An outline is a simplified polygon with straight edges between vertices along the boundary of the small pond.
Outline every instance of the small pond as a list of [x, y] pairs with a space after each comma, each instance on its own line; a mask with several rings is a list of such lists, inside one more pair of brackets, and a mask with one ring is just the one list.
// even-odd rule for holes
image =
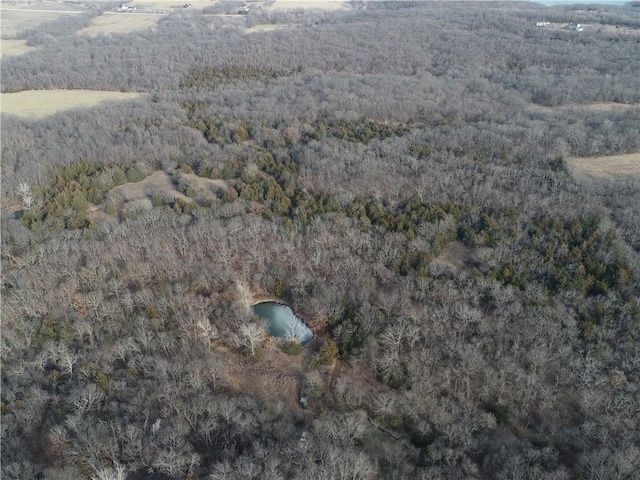
[[255, 315], [266, 322], [268, 333], [275, 337], [294, 339], [303, 345], [309, 342], [313, 337], [313, 331], [297, 317], [289, 306], [284, 305], [273, 302], [265, 302], [253, 305], [253, 311]]

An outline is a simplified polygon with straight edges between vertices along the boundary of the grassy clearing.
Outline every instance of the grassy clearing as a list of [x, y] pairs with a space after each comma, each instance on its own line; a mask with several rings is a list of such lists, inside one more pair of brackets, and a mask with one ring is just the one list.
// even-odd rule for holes
[[96, 18], [92, 21], [90, 26], [79, 31], [78, 34], [94, 36], [99, 35], [127, 33], [151, 28], [155, 26], [161, 17], [161, 15], [157, 14], [127, 13], [113, 13], [109, 12]]
[[26, 118], [43, 118], [58, 112], [80, 107], [90, 107], [109, 100], [128, 100], [138, 98], [143, 94], [137, 93], [129, 93], [106, 91], [82, 90], [29, 90], [13, 93], [0, 93], [1, 105], [0, 113]]
[[113, 188], [106, 194], [110, 203], [122, 205], [134, 205], [151, 207], [154, 196], [165, 204], [177, 200], [187, 203], [191, 203], [206, 199], [213, 200], [219, 197], [230, 186], [223, 180], [202, 178], [192, 174], [180, 174], [182, 178], [186, 180], [194, 192], [193, 197], [189, 197], [177, 189], [175, 184], [179, 182], [179, 178], [160, 170], [156, 170], [143, 180], [135, 183], [126, 183]]
[[[167, 172], [160, 170], [156, 170], [141, 180], [125, 183], [112, 188], [106, 192], [106, 202], [101, 206], [92, 205], [85, 213], [88, 219], [97, 224], [114, 221], [113, 214], [117, 211], [119, 216], [123, 214], [128, 215], [158, 207], [165, 209], [169, 208], [178, 213], [186, 213], [200, 205], [211, 205], [217, 202], [224, 192], [229, 188], [229, 184], [224, 180], [203, 178], [191, 173], [176, 172]], [[146, 166], [139, 166], [139, 170], [146, 176], [148, 171]]]
[[218, 360], [223, 367], [224, 375], [223, 382], [230, 391], [265, 399], [271, 405], [280, 404], [290, 409], [299, 408], [300, 380], [308, 368], [307, 363], [311, 354], [311, 349], [305, 349], [301, 355], [291, 356], [281, 351], [274, 339], [268, 339], [264, 344], [261, 357], [259, 362], [247, 362], [245, 357], [221, 345], [216, 345], [216, 351], [220, 354]]
[[0, 9], [0, 29], [3, 38], [11, 38], [23, 31], [32, 28], [36, 28], [40, 25], [46, 22], [50, 22], [65, 15], [76, 15], [83, 12], [76, 4], [73, 10], [66, 9], [64, 4], [56, 4], [60, 8], [52, 9], [51, 4], [43, 4], [35, 3], [27, 5], [2, 5]]
[[573, 110], [589, 112], [607, 112], [617, 110], [623, 110], [638, 107], [638, 104], [629, 104], [613, 102], [594, 102], [596, 103], [583, 104], [585, 105], [574, 104], [552, 107], [537, 105], [531, 105], [530, 109], [539, 112], [549, 112], [567, 110]]
[[[140, 182], [122, 184], [110, 190], [107, 196], [113, 201], [117, 203], [127, 202], [145, 199], [149, 199], [155, 195], [165, 198], [170, 198], [179, 199], [188, 203], [195, 200], [178, 191], [175, 185], [175, 177], [161, 170], [157, 170]], [[181, 174], [196, 190], [197, 197], [204, 199], [208, 198], [213, 199], [221, 195], [229, 186], [226, 181], [218, 179], [210, 179], [196, 176], [195, 174]]]
[[430, 262], [430, 269], [432, 273], [439, 273], [448, 272], [452, 274], [458, 274], [462, 271], [470, 267], [473, 258], [472, 251], [465, 245], [461, 242], [457, 241], [453, 241], [445, 246], [444, 247], [439, 255]]
[[268, 32], [290, 28], [290, 26], [285, 24], [267, 24], [263, 25], [257, 25], [253, 27], [247, 28], [244, 29], [244, 33], [247, 34], [264, 32]]
[[0, 55], [5, 58], [11, 56], [16, 56], [35, 50], [35, 48], [27, 45], [25, 40], [2, 40], [0, 46]]
[[132, 183], [125, 183], [114, 188], [108, 193], [108, 197], [116, 203], [137, 201], [150, 198], [154, 195], [158, 195], [162, 197], [174, 198], [182, 200], [186, 202], [192, 202], [193, 200], [187, 197], [176, 189], [171, 177], [166, 173], [162, 171], [156, 171], [140, 182]]
[[197, 189], [198, 196], [204, 198], [215, 198], [221, 195], [230, 186], [229, 183], [224, 180], [218, 179], [211, 179], [200, 177], [194, 174], [183, 174], [184, 177], [188, 179], [191, 184]]
[[635, 104], [629, 104], [613, 102], [597, 102], [585, 105], [572, 105], [557, 107], [559, 109], [572, 109], [588, 111], [599, 112], [632, 108], [639, 106]]
[[571, 170], [594, 177], [603, 177], [621, 175], [631, 175], [640, 177], [640, 152], [635, 153], [596, 157], [573, 158], [566, 160]]

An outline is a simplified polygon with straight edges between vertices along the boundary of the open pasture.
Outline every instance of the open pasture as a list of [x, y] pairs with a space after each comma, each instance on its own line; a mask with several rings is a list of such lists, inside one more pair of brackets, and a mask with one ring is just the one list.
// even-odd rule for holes
[[18, 4], [14, 5], [4, 3], [0, 4], [0, 30], [3, 39], [10, 39], [22, 32], [29, 29], [35, 28], [44, 23], [55, 20], [63, 16], [74, 15], [82, 13], [86, 10], [80, 5], [68, 5], [60, 3], [54, 3], [48, 2], [46, 3]]
[[43, 118], [62, 111], [80, 107], [90, 107], [106, 101], [115, 100], [128, 100], [140, 97], [140, 93], [119, 92], [111, 91], [77, 90], [28, 90], [19, 92], [1, 94], [1, 113], [27, 118]]
[[128, 33], [135, 31], [148, 29], [154, 27], [162, 16], [161, 14], [133, 13], [118, 13], [108, 12], [92, 20], [90, 26], [79, 31], [78, 34], [91, 36]]
[[0, 53], [2, 57], [16, 56], [35, 50], [35, 48], [27, 45], [25, 40], [2, 40], [0, 46]]
[[602, 177], [622, 175], [632, 175], [640, 178], [640, 151], [635, 153], [595, 157], [572, 158], [567, 160], [567, 162], [572, 170], [593, 177]]

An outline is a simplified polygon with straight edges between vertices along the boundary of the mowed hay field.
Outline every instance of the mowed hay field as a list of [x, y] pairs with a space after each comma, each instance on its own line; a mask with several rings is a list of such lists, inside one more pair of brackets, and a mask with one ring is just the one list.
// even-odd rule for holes
[[78, 34], [94, 36], [97, 35], [127, 33], [135, 31], [148, 29], [154, 27], [162, 16], [161, 14], [125, 13], [106, 13], [93, 19], [90, 26], [79, 31]]
[[115, 100], [128, 100], [138, 98], [144, 94], [106, 91], [82, 90], [29, 90], [13, 93], [0, 93], [0, 110], [2, 114], [14, 115], [26, 118], [43, 118], [61, 111], [79, 107], [90, 107], [106, 101]]
[[0, 43], [0, 53], [2, 57], [16, 56], [35, 50], [35, 48], [27, 45], [25, 40], [6, 40], [2, 39]]
[[614, 155], [610, 156], [571, 158], [566, 161], [573, 172], [585, 174], [594, 177], [602, 177], [622, 175], [631, 175], [640, 177], [640, 152], [635, 153]]

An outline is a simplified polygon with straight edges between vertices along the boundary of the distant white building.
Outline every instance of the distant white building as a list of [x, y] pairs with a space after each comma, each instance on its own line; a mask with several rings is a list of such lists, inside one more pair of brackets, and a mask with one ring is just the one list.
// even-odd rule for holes
[[546, 26], [550, 25], [550, 22], [544, 21], [539, 21], [541, 22], [536, 22], [536, 26], [539, 27]]
[[565, 27], [568, 29], [572, 31], [579, 32], [583, 31], [583, 27], [578, 22], [577, 24], [572, 22]]

